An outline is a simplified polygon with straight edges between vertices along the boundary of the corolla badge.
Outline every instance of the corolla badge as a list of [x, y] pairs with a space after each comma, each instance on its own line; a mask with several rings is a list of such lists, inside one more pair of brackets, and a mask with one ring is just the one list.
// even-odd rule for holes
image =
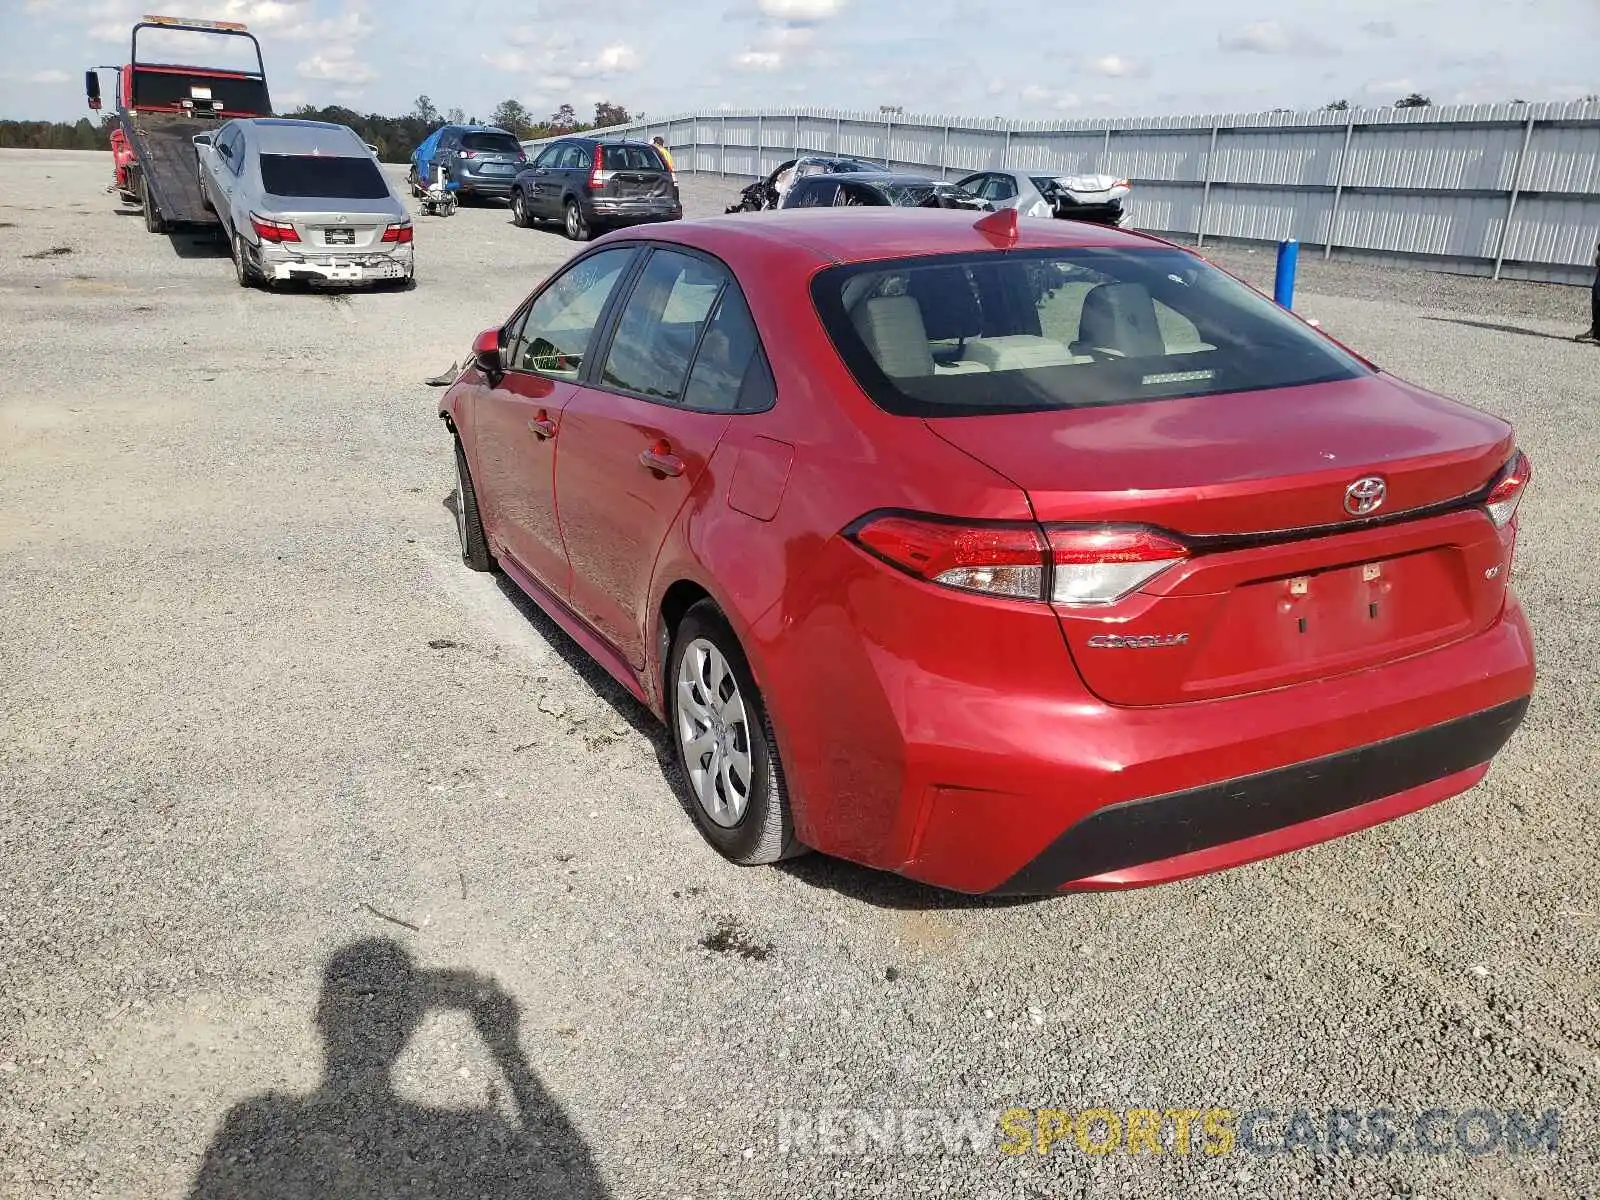
[[1172, 634], [1129, 635], [1108, 634], [1091, 636], [1087, 642], [1089, 648], [1166, 648], [1186, 645], [1190, 639], [1187, 632]]
[[1386, 495], [1386, 483], [1380, 476], [1365, 476], [1346, 486], [1344, 498], [1345, 511], [1354, 516], [1364, 516], [1376, 511], [1382, 504]]

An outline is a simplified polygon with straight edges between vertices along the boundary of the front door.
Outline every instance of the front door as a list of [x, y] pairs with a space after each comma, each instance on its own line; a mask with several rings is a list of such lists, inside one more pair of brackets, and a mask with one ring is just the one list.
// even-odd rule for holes
[[[771, 383], [744, 298], [728, 270], [713, 259], [678, 249], [656, 248], [651, 253], [621, 305], [602, 357], [564, 411], [555, 489], [572, 572], [570, 605], [635, 667], [643, 666], [646, 640], [654, 623], [649, 609], [652, 577], [660, 549], [685, 505], [704, 504], [724, 482], [705, 477], [707, 464], [736, 411], [765, 405], [750, 401]], [[752, 389], [747, 380], [759, 376], [765, 383]]]
[[565, 600], [569, 585], [569, 571], [555, 504], [554, 465], [564, 439], [564, 412], [578, 391], [578, 379], [608, 301], [636, 253], [632, 246], [603, 249], [578, 259], [553, 278], [504, 329], [501, 348], [507, 370], [497, 381], [485, 381], [471, 404], [474, 426], [469, 436], [475, 457], [474, 472], [488, 533], [498, 553], [504, 553], [546, 589]]

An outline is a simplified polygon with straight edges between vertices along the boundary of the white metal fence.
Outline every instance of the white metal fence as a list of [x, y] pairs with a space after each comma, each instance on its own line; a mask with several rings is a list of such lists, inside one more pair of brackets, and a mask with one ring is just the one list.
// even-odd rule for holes
[[1130, 220], [1140, 228], [1198, 242], [1225, 240], [1272, 242], [1293, 237], [1324, 256], [1403, 261], [1442, 271], [1589, 284], [1600, 231], [1600, 101], [1565, 104], [1524, 104], [1091, 120], [1063, 124], [799, 109], [690, 114], [607, 129], [606, 138], [665, 136], [679, 170], [749, 180], [804, 152], [841, 153], [951, 178], [989, 167], [1029, 168], [1052, 173], [1103, 171], [1131, 179]]

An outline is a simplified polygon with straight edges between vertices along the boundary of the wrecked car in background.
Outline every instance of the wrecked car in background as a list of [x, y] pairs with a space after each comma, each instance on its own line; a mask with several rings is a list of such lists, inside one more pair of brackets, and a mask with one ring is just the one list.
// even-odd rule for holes
[[853, 173], [882, 173], [885, 169], [881, 164], [845, 156], [823, 155], [804, 155], [782, 163], [765, 177], [746, 186], [741, 192], [739, 201], [727, 207], [724, 212], [758, 211], [778, 208], [790, 186], [797, 180], [815, 175]]
[[994, 208], [1015, 208], [1021, 216], [1078, 220], [1113, 226], [1123, 226], [1126, 222], [1124, 203], [1131, 190], [1130, 180], [1106, 174], [1055, 175], [1027, 170], [987, 170], [966, 175], [956, 181], [958, 185], [990, 202]]

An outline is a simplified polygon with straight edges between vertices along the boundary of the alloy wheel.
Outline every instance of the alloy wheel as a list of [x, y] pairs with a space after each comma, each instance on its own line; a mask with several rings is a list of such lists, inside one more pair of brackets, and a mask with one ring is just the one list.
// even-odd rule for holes
[[676, 681], [675, 728], [692, 791], [701, 809], [713, 823], [730, 829], [742, 821], [750, 800], [752, 781], [751, 734], [747, 710], [735, 675], [721, 651], [707, 638], [695, 638], [684, 650]]

